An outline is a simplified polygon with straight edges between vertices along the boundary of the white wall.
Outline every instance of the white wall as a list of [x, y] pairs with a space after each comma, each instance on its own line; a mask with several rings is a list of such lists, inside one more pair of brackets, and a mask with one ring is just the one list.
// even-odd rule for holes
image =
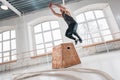
[[120, 34], [114, 34], [115, 33], [120, 32], [120, 30], [116, 21], [114, 17], [112, 11], [111, 13], [111, 9], [110, 6], [107, 6], [104, 10], [105, 15], [107, 19], [108, 24], [112, 34], [113, 34], [114, 40], [115, 39], [120, 38], [120, 35], [119, 37]]
[[[45, 9], [35, 12], [28, 14], [27, 14], [22, 17], [13, 18], [8, 20], [0, 21], [0, 25], [1, 27], [4, 26], [16, 26], [17, 44], [16, 42], [17, 46], [17, 53], [25, 52], [31, 50], [32, 48], [32, 44], [29, 43], [31, 43], [30, 38], [30, 34], [29, 34], [30, 32], [29, 31], [31, 26], [37, 24], [42, 21], [45, 21], [49, 19], [49, 20], [54, 19], [59, 20], [62, 33], [63, 41], [65, 42], [72, 41], [70, 40], [64, 36], [65, 32], [65, 31], [67, 27], [66, 23], [62, 20], [64, 19], [59, 19], [56, 17], [52, 17], [53, 15], [48, 8], [45, 8]], [[82, 1], [75, 3], [67, 4], [66, 7], [70, 9], [70, 11], [74, 12], [80, 8], [82, 8], [83, 7], [91, 4], [102, 3], [109, 2], [106, 0], [90, 0], [92, 1], [86, 0], [82, 0]], [[120, 20], [118, 16], [120, 16], [119, 14], [120, 14], [119, 4], [120, 2], [119, 0], [110, 0], [110, 5], [116, 20], [119, 24]], [[120, 25], [119, 26], [120, 28]]]
[[[105, 54], [90, 56], [85, 57], [81, 58], [80, 58], [82, 63], [71, 67], [72, 68], [87, 68], [100, 70], [105, 72], [110, 75], [113, 79], [114, 80], [119, 80], [120, 78], [119, 73], [120, 75], [120, 71], [119, 64], [120, 66], [120, 61], [119, 54], [120, 56], [120, 51], [115, 51], [117, 52], [108, 53], [110, 54]], [[36, 72], [38, 72], [46, 70], [50, 70], [52, 69], [51, 64], [50, 62], [50, 64], [38, 65], [40, 64], [33, 66], [29, 66], [27, 67], [14, 70], [7, 71], [5, 72], [1, 72], [0, 75], [0, 80], [15, 80], [13, 79], [17, 76], [21, 77], [23, 73], [24, 75], [25, 76], [24, 72], [25, 73]], [[89, 80], [89, 78], [92, 80], [107, 80], [102, 78], [104, 77], [97, 75], [97, 77], [95, 73], [95, 76], [93, 73], [89, 73], [89, 75], [84, 73], [83, 74], [81, 73], [85, 70], [79, 70], [82, 72], [78, 73], [74, 73], [69, 71], [67, 72], [63, 71], [59, 73], [63, 74], [62, 73], [69, 75], [68, 74], [72, 75], [72, 77], [77, 76], [79, 78], [80, 76], [80, 80], [82, 79], [83, 80], [87, 80], [87, 79]], [[41, 77], [39, 79], [53, 80], [57, 80], [57, 77], [60, 77], [58, 76], [57, 75], [54, 79], [51, 79], [52, 75], [51, 77], [49, 76], [47, 76], [43, 74], [42, 76], [38, 75], [39, 76]], [[29, 79], [27, 80], [36, 80], [39, 78], [35, 79], [32, 79], [28, 77]], [[54, 72], [54, 74], [56, 74], [59, 72]], [[65, 80], [68, 80], [66, 79], [62, 78]], [[61, 77], [60, 80], [62, 77], [61, 75]], [[45, 77], [42, 77], [43, 76]]]
[[120, 7], [119, 9], [120, 5], [120, 0], [109, 0], [107, 1], [111, 4], [110, 5], [113, 12], [113, 14], [119, 26], [119, 30], [120, 28]]
[[[32, 24], [36, 24], [37, 23], [33, 21], [37, 21], [38, 24], [39, 20], [41, 22], [42, 20], [45, 21], [47, 20], [49, 19], [46, 16], [51, 16], [49, 15], [53, 16], [53, 15], [48, 8], [46, 8], [44, 9], [39, 11], [24, 15], [23, 17], [19, 18], [19, 17], [3, 21], [0, 21], [0, 26], [3, 27], [1, 26], [6, 26], [7, 24], [7, 26], [11, 25], [16, 26], [17, 38], [17, 45], [18, 53], [23, 52], [29, 50], [29, 41], [28, 41], [29, 39], [28, 34], [29, 36], [28, 32], [28, 28], [29, 24], [34, 23]], [[68, 4], [65, 6], [70, 9], [71, 12], [74, 12], [80, 8], [82, 8], [83, 7], [91, 4], [102, 3], [108, 2], [108, 0], [90, 0], [92, 1], [86, 0], [82, 0], [82, 1], [74, 3]], [[113, 12], [118, 23], [119, 21], [118, 16], [120, 13], [119, 8], [119, 4], [118, 4], [120, 1], [118, 0], [112, 1], [114, 0], [110, 0], [110, 2], [109, 2]], [[63, 24], [60, 24], [62, 32], [64, 42], [71, 41], [68, 38], [64, 37], [64, 34], [67, 27], [65, 23], [61, 18], [59, 21], [61, 21], [59, 22]], [[58, 20], [58, 18], [57, 17], [53, 17], [56, 19]], [[49, 20], [52, 19], [54, 18], [50, 17]], [[21, 43], [22, 41], [22, 45]]]

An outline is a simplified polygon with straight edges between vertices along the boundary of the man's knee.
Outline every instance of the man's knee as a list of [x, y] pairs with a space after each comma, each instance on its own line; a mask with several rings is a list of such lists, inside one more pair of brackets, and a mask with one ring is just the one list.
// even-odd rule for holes
[[72, 34], [68, 33], [66, 33], [65, 36], [68, 37], [72, 36]]
[[66, 32], [65, 36], [68, 37], [69, 36]]

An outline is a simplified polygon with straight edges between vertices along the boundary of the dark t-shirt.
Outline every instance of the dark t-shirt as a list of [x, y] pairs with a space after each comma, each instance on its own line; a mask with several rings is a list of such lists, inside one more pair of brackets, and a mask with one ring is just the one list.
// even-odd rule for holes
[[64, 13], [66, 12], [63, 12], [62, 15], [66, 23], [69, 25], [73, 23], [75, 23], [77, 22], [73, 19], [74, 18], [68, 15]]

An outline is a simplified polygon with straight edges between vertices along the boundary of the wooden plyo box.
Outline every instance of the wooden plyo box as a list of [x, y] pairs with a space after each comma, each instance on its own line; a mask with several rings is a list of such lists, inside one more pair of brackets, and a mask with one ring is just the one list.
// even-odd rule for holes
[[56, 69], [59, 68], [64, 68], [69, 67], [73, 65], [75, 65], [81, 63], [81, 62], [78, 55], [77, 54], [77, 53], [74, 47], [73, 43], [65, 43], [61, 44], [53, 48], [52, 57], [52, 68]]

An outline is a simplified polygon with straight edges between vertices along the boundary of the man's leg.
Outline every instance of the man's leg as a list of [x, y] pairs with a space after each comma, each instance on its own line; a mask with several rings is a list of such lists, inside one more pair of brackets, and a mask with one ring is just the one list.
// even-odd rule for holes
[[74, 25], [73, 23], [73, 28], [74, 26], [72, 33], [73, 31], [73, 33], [78, 39], [81, 44], [82, 42], [82, 40], [78, 33], [76, 32], [77, 30], [78, 24], [76, 22]]
[[78, 37], [78, 38], [80, 42], [81, 44], [82, 42], [82, 40], [80, 36], [79, 36], [77, 32], [74, 32], [73, 34]]
[[72, 33], [73, 35], [73, 33], [69, 31], [69, 28], [66, 32], [65, 36], [69, 38], [74, 40], [76, 45], [77, 43], [77, 39], [74, 37], [73, 37]]

